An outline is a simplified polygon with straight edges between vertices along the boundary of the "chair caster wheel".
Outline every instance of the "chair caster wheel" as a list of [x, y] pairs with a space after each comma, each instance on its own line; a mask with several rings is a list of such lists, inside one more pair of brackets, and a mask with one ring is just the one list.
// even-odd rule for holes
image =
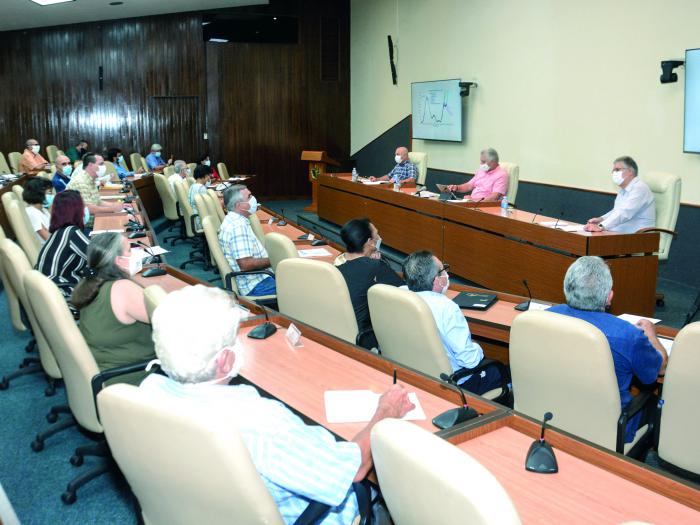
[[56, 394], [56, 390], [55, 386], [49, 386], [44, 390], [45, 397], [51, 397]]
[[0, 390], [7, 390], [9, 387], [9, 382], [6, 378], [2, 377], [4, 378], [0, 381]]
[[84, 460], [83, 456], [81, 455], [73, 455], [70, 459], [70, 464], [77, 467], [82, 465]]
[[656, 306], [659, 307], [664, 307], [665, 305], [665, 301], [662, 299], [657, 299], [656, 302]]
[[47, 422], [51, 423], [55, 423], [58, 419], [58, 415], [55, 413], [51, 412], [47, 414], [46, 417]]
[[67, 491], [61, 495], [61, 499], [64, 504], [69, 505], [74, 504], [77, 498], [75, 492]]
[[40, 440], [36, 439], [31, 443], [31, 449], [35, 452], [39, 452], [43, 450], [44, 448], [44, 442]]

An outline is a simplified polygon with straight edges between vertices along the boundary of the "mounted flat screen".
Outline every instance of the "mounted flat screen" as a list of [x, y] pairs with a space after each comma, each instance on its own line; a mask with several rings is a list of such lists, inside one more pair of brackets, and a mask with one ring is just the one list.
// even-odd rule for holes
[[459, 85], [460, 79], [420, 82], [411, 83], [412, 121], [413, 138], [418, 139], [462, 142], [463, 138], [462, 127], [462, 104]]
[[693, 153], [700, 153], [700, 49], [692, 49], [686, 50], [685, 63], [685, 106], [684, 129], [684, 152]]

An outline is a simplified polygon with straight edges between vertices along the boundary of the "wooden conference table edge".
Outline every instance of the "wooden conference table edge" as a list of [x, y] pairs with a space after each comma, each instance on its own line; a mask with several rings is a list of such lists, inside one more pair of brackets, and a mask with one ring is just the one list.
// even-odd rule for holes
[[[579, 459], [636, 484], [640, 485], [654, 492], [700, 512], [700, 491], [696, 485], [671, 473], [661, 472], [643, 463], [610, 450], [560, 429], [555, 426], [547, 428], [546, 439], [555, 450], [559, 449]], [[542, 423], [512, 409], [504, 413], [495, 414], [487, 419], [476, 419], [461, 426], [445, 430], [441, 436], [456, 446], [469, 440], [503, 427], [509, 427], [530, 437], [534, 440], [539, 438]], [[523, 451], [523, 462], [525, 455]]]

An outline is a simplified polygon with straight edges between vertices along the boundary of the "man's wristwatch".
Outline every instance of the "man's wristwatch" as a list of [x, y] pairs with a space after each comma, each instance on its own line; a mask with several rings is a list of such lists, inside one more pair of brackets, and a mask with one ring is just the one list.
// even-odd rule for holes
[[598, 224], [598, 225], [601, 231], [604, 231], [605, 229], [604, 225], [601, 223]]

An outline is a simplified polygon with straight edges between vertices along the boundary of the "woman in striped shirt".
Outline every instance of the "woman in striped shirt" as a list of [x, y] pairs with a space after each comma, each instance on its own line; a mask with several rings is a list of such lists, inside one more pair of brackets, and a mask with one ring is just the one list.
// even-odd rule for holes
[[[89, 242], [88, 237], [83, 233], [86, 209], [79, 191], [67, 190], [56, 195], [53, 202], [49, 231], [50, 235], [39, 254], [36, 269], [51, 279], [59, 288], [67, 301], [70, 297], [73, 289], [83, 276], [82, 274], [87, 262], [87, 249]], [[72, 311], [77, 312], [70, 304]]]

